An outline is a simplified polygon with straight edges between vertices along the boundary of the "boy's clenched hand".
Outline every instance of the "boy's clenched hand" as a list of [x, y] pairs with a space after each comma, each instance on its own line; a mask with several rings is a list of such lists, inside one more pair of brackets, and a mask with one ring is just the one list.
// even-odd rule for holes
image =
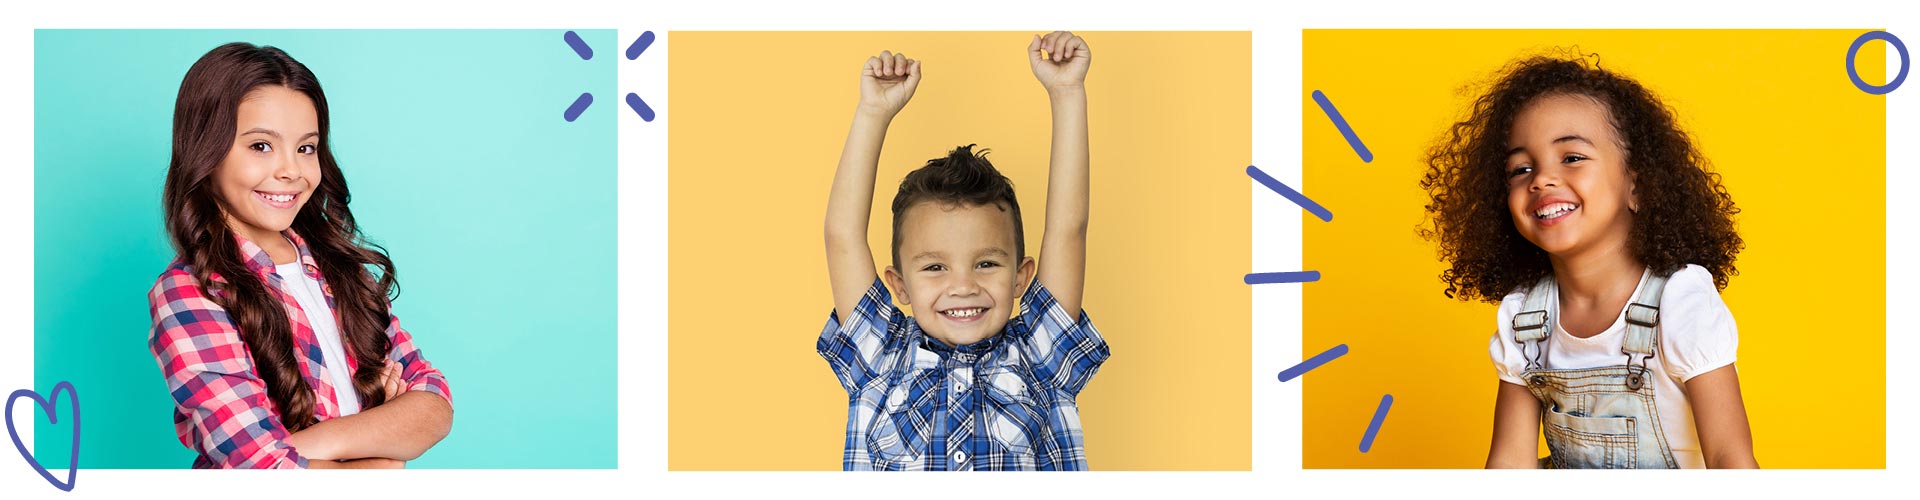
[[1089, 49], [1082, 38], [1065, 31], [1056, 31], [1045, 35], [1035, 35], [1027, 50], [1032, 70], [1037, 79], [1049, 90], [1080, 88], [1084, 83], [1089, 67], [1091, 56]]
[[899, 112], [912, 97], [922, 77], [920, 61], [909, 59], [902, 54], [885, 51], [867, 60], [861, 72], [861, 95], [859, 104], [861, 112], [870, 112], [889, 119]]

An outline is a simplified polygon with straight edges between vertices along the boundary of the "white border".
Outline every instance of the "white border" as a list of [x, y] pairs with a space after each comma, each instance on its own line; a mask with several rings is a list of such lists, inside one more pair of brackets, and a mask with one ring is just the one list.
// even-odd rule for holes
[[[1732, 6], [1633, 1], [1578, 5], [1529, 2], [1232, 2], [1192, 0], [1175, 3], [1063, 2], [587, 2], [552, 0], [531, 4], [477, 5], [473, 2], [409, 3], [355, 0], [323, 4], [135, 3], [13, 6], [0, 22], [0, 68], [15, 68], [0, 79], [0, 150], [11, 153], [0, 192], [0, 232], [32, 235], [32, 73], [33, 28], [463, 28], [620, 29], [618, 48], [595, 47], [620, 59], [618, 95], [601, 101], [619, 108], [619, 356], [619, 470], [610, 471], [413, 471], [332, 476], [393, 495], [476, 493], [490, 496], [549, 493], [631, 497], [846, 496], [872, 491], [911, 491], [925, 497], [978, 496], [977, 487], [1032, 496], [1047, 492], [1129, 496], [1398, 496], [1505, 489], [1524, 496], [1552, 490], [1551, 475], [1468, 471], [1300, 471], [1300, 386], [1274, 382], [1273, 373], [1300, 360], [1300, 285], [1267, 285], [1253, 291], [1254, 472], [972, 476], [953, 486], [931, 484], [929, 476], [819, 473], [668, 473], [666, 393], [666, 208], [667, 54], [671, 30], [1252, 30], [1254, 165], [1311, 194], [1300, 182], [1301, 28], [1833, 28], [1877, 26], [1902, 36], [1920, 53], [1920, 27], [1898, 1], [1747, 2]], [[1914, 438], [1894, 417], [1907, 415], [1905, 398], [1888, 399], [1887, 471], [1707, 472], [1639, 475], [1618, 494], [1702, 495], [1753, 492], [1795, 494], [1885, 490], [1913, 465], [1905, 448]], [[289, 488], [286, 479], [325, 472], [276, 473], [82, 470], [77, 491], [66, 495], [48, 486], [0, 444], [0, 496], [72, 498], [189, 497], [207, 490], [206, 483], [247, 491], [336, 496], [339, 490]], [[14, 325], [0, 341], [0, 394], [32, 384], [31, 244], [22, 237], [0, 251], [29, 277], [0, 290], [0, 314]], [[1247, 271], [1302, 270], [1298, 210], [1251, 182], [1254, 258]], [[1915, 181], [1913, 154], [1900, 147], [1916, 136], [1913, 80], [1888, 97], [1888, 194]], [[1911, 245], [1910, 210], [1888, 205], [1888, 283], [1914, 276], [1912, 264], [1893, 258]], [[640, 94], [659, 113], [655, 122], [641, 122], [623, 103], [627, 91]], [[625, 46], [645, 29], [658, 38], [638, 61], [624, 60]], [[1888, 358], [1916, 352], [1911, 338], [1888, 331]], [[1914, 371], [1889, 362], [1888, 387], [1912, 387]], [[1886, 307], [1917, 303], [1908, 288], [1888, 286]], [[1216, 175], [1240, 176], [1244, 165], [1221, 165]]]

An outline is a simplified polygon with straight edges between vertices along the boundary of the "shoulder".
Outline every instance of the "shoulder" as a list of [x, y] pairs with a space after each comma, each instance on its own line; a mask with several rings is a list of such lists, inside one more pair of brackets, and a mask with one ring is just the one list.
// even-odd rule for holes
[[150, 301], [157, 305], [163, 299], [184, 294], [189, 294], [197, 296], [204, 295], [204, 288], [199, 279], [195, 277], [192, 268], [182, 261], [175, 259], [157, 278], [149, 293]]
[[[156, 336], [174, 334], [181, 330], [202, 330], [210, 323], [223, 323], [231, 321], [225, 309], [216, 299], [218, 292], [210, 291], [196, 275], [191, 267], [176, 261], [158, 276], [148, 295], [150, 313], [154, 322]], [[208, 281], [218, 282], [225, 281], [217, 275], [209, 275]]]
[[1043, 281], [1035, 277], [1029, 283], [1021, 298], [1023, 302], [1037, 306], [1043, 305], [1043, 303], [1052, 303], [1054, 300], [1051, 290], [1044, 286]]
[[822, 332], [821, 342], [825, 342], [834, 335], [856, 336], [864, 333], [891, 334], [903, 323], [911, 323], [911, 319], [894, 305], [889, 291], [881, 280], [877, 278], [865, 291], [852, 311], [831, 311], [825, 328]]
[[1669, 293], [1677, 291], [1689, 292], [1706, 291], [1717, 294], [1717, 289], [1710, 271], [1699, 265], [1689, 264], [1669, 276], [1665, 291]]
[[149, 298], [151, 305], [157, 306], [166, 301], [189, 297], [198, 298], [207, 298], [219, 292], [209, 291], [208, 283], [226, 283], [226, 278], [220, 274], [210, 272], [204, 281], [196, 276], [197, 270], [192, 266], [176, 258], [159, 276], [149, 291]]
[[1521, 351], [1513, 333], [1512, 322], [1513, 316], [1520, 313], [1526, 301], [1528, 290], [1532, 287], [1521, 287], [1503, 297], [1496, 312], [1496, 328], [1488, 342], [1488, 351], [1498, 376], [1501, 380], [1517, 384], [1523, 383], [1518, 376], [1526, 370], [1526, 357]]
[[1496, 311], [1496, 327], [1490, 347], [1499, 350], [1504, 347], [1510, 347], [1514, 344], [1512, 320], [1515, 315], [1521, 312], [1526, 300], [1528, 288], [1523, 286], [1522, 288], [1511, 292], [1502, 298]]
[[1731, 314], [1720, 295], [1709, 270], [1697, 265], [1687, 265], [1669, 277], [1662, 292], [1660, 308], [1663, 322], [1670, 320], [1679, 323], [1722, 317], [1730, 319]]
[[[1042, 281], [1036, 278], [1032, 280], [1020, 299], [1021, 316], [1028, 322], [1028, 327], [1052, 327], [1058, 329], [1087, 328], [1090, 322], [1084, 307], [1078, 317], [1071, 316], [1059, 303], [1049, 288], [1043, 285]], [[1013, 322], [1006, 327], [1010, 330], [1014, 328]]]
[[1732, 363], [1737, 357], [1738, 329], [1730, 310], [1719, 295], [1710, 272], [1699, 266], [1689, 265], [1671, 276], [1663, 291], [1659, 317], [1660, 347], [1664, 350], [1669, 375], [1682, 383], [1699, 374]]
[[[244, 354], [245, 348], [232, 348], [244, 344], [227, 310], [214, 300], [190, 267], [176, 261], [158, 277], [149, 294], [150, 312], [153, 321], [148, 340], [150, 349], [170, 377], [190, 375], [195, 372], [244, 373], [250, 365]], [[219, 281], [216, 276], [208, 280]]]
[[905, 316], [904, 312], [894, 305], [892, 294], [883, 281], [876, 277], [863, 294], [861, 301], [857, 303], [853, 314], [855, 322], [862, 322], [871, 324], [875, 326], [883, 326]]
[[1520, 287], [1504, 296], [1499, 303], [1496, 314], [1496, 323], [1500, 332], [1512, 332], [1512, 317], [1521, 312], [1525, 304], [1530, 287]]

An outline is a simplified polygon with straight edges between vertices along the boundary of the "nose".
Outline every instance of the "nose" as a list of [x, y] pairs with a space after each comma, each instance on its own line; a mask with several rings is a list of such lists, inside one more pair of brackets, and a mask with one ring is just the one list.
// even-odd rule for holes
[[962, 297], [977, 295], [982, 289], [977, 280], [979, 276], [975, 273], [969, 272], [954, 273], [953, 280], [946, 289], [949, 296]]
[[272, 174], [275, 179], [285, 182], [291, 182], [298, 179], [300, 175], [299, 160], [299, 153], [295, 152], [299, 148], [286, 148], [290, 150], [278, 155], [274, 155], [275, 161], [274, 168]]
[[1535, 169], [1528, 189], [1532, 192], [1537, 192], [1550, 187], [1557, 187], [1559, 182], [1557, 166], [1542, 166]]

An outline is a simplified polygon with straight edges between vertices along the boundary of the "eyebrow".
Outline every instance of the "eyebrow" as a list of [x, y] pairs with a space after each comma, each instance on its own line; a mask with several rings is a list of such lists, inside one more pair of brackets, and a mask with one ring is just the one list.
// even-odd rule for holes
[[[278, 132], [263, 128], [256, 127], [241, 133], [242, 136], [253, 134], [265, 134], [277, 139], [283, 138]], [[310, 131], [299, 138], [303, 141], [309, 138], [318, 137], [318, 131]]]
[[[1583, 136], [1570, 134], [1554, 139], [1551, 144], [1557, 144], [1565, 142], [1581, 142], [1593, 147], [1593, 142]], [[1507, 157], [1524, 151], [1524, 146], [1511, 148], [1507, 153]]]
[[[945, 253], [934, 251], [927, 251], [912, 256], [907, 260], [910, 262], [917, 262], [921, 260], [930, 258], [937, 259], [944, 257]], [[979, 254], [983, 257], [991, 256], [998, 257], [1006, 257], [1010, 255], [1007, 251], [997, 248], [991, 248], [984, 251]]]

